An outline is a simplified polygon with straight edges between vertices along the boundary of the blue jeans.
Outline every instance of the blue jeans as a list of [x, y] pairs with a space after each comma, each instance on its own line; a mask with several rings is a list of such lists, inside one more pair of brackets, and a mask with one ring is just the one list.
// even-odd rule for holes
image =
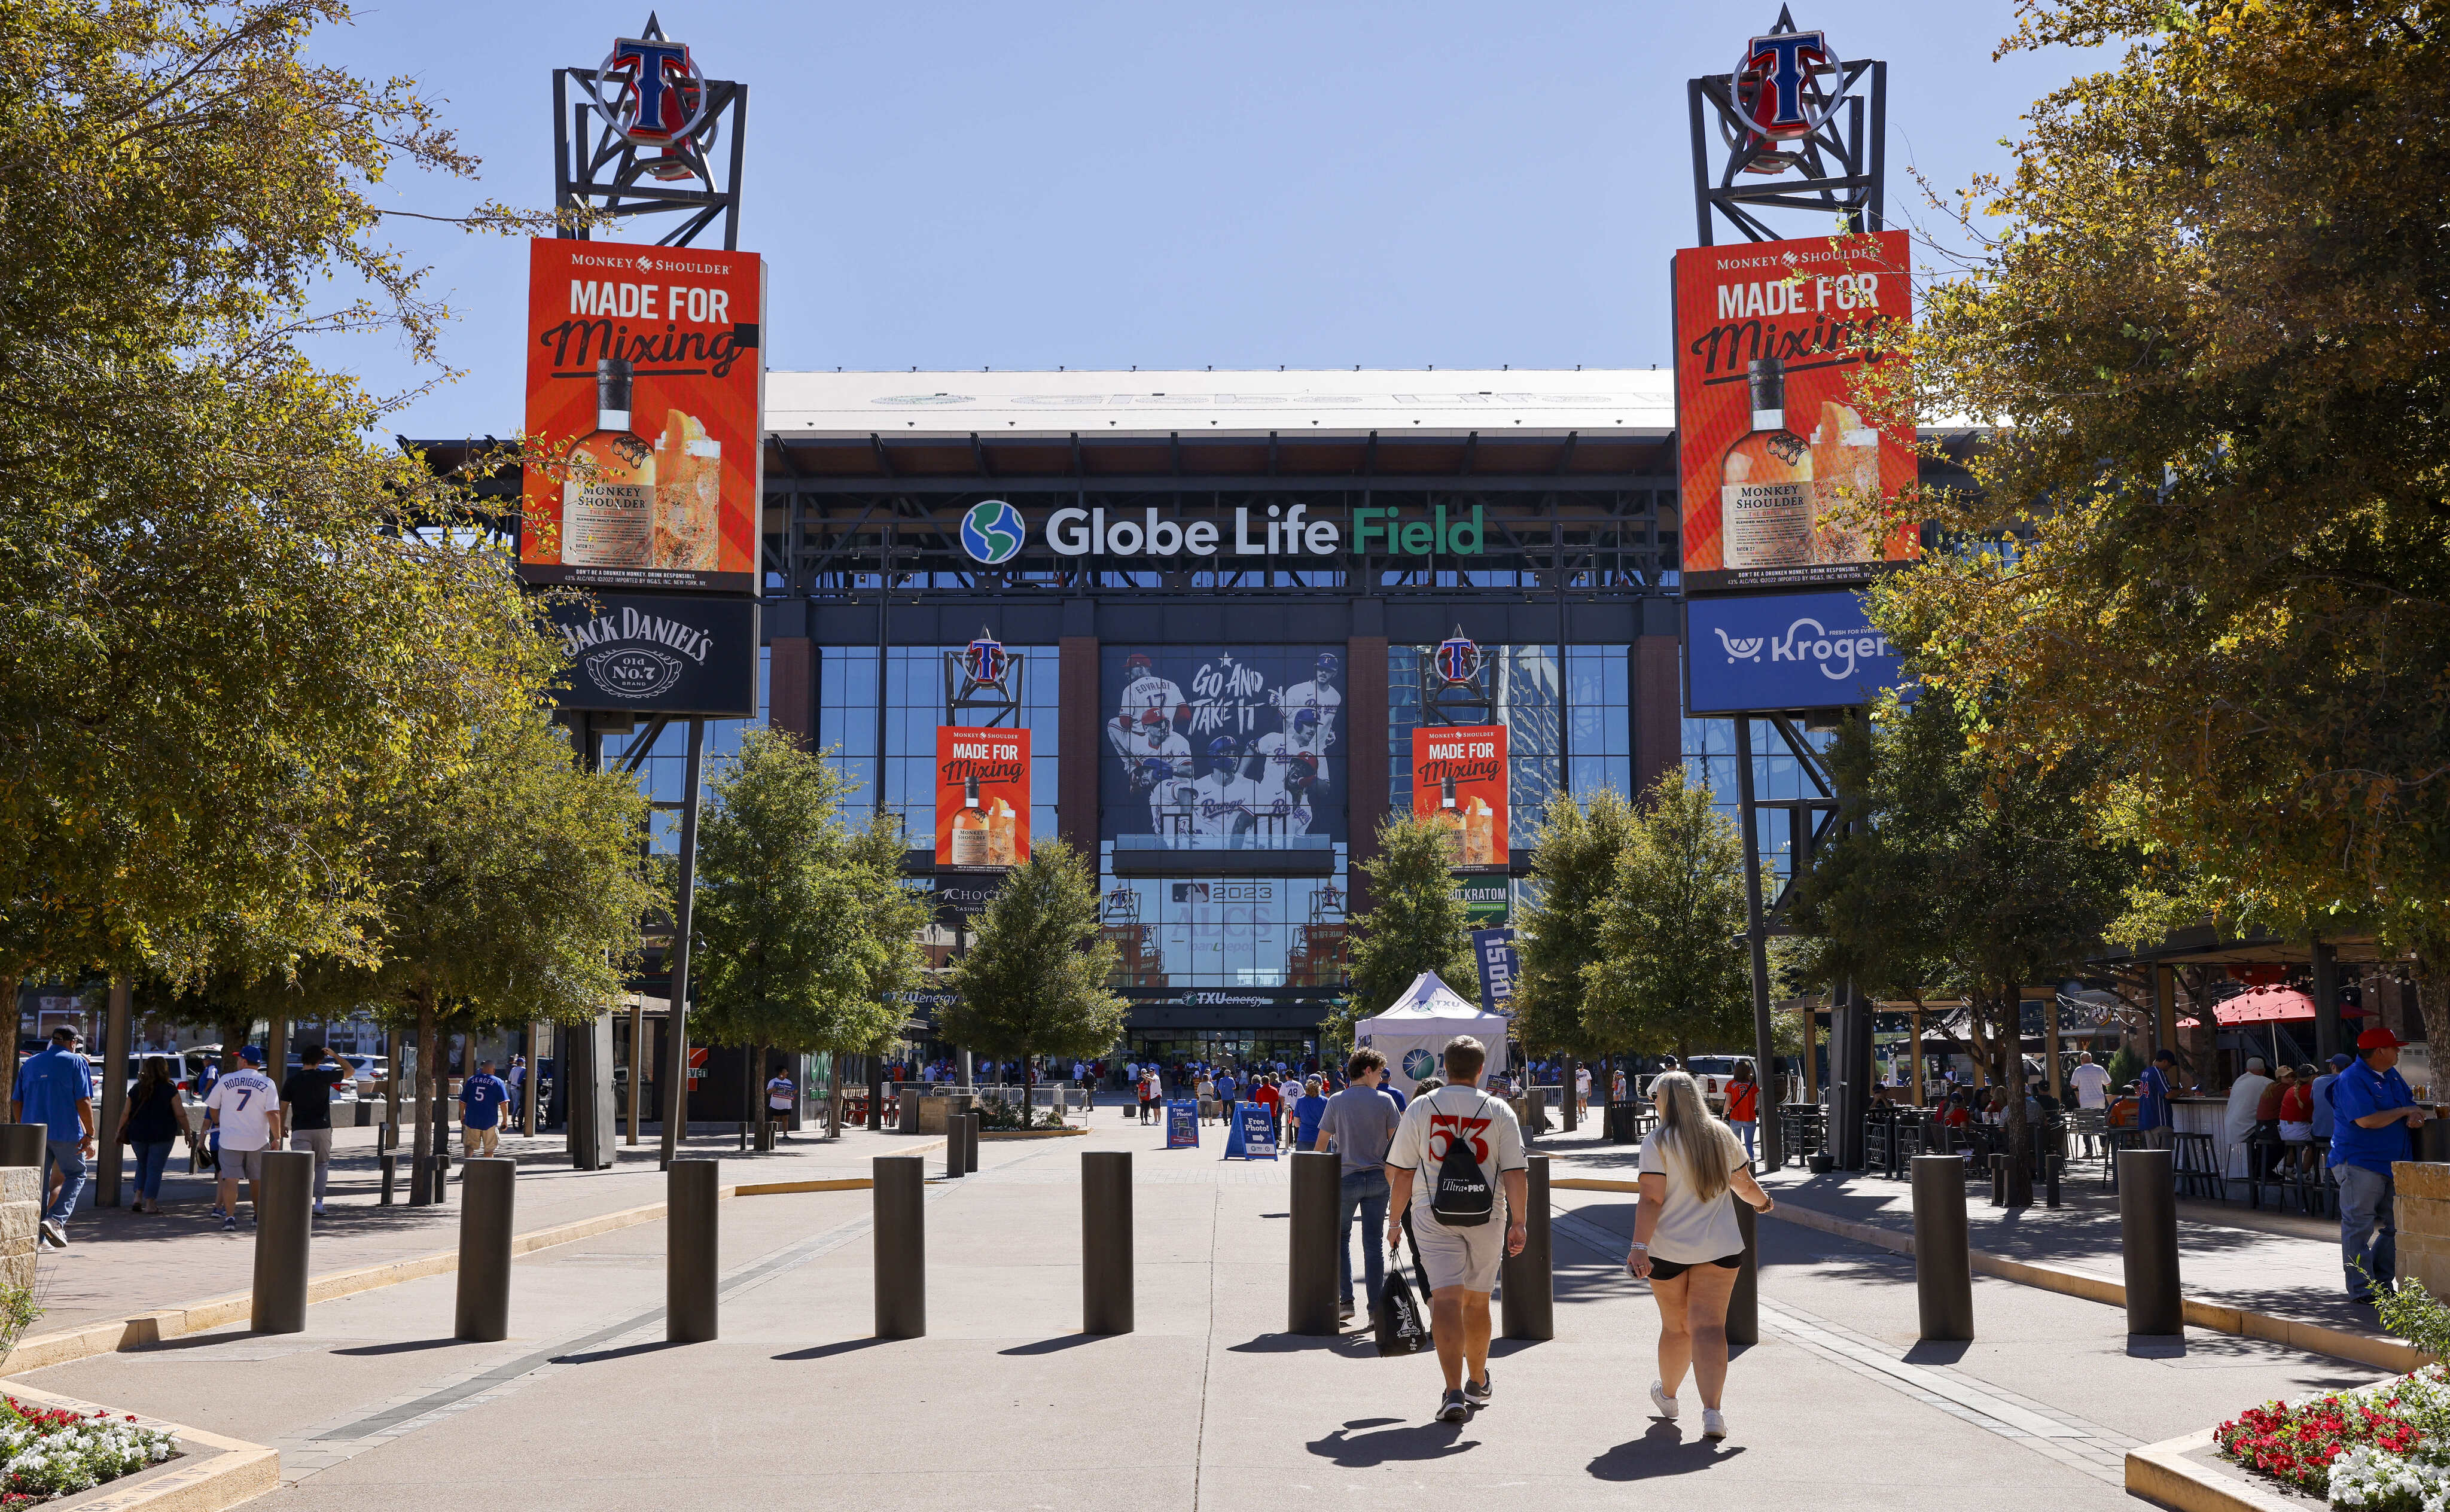
[[2342, 1163], [2331, 1170], [2340, 1190], [2342, 1248], [2346, 1288], [2351, 1299], [2368, 1298], [2377, 1288], [2387, 1288], [2395, 1279], [2395, 1181], [2392, 1173]]
[[174, 1140], [134, 1142], [132, 1146], [136, 1168], [134, 1180], [136, 1195], [146, 1200], [158, 1199], [160, 1187]]
[[1732, 1126], [1740, 1135], [1749, 1158], [1758, 1159], [1757, 1138], [1758, 1125], [1757, 1121], [1747, 1120], [1745, 1121], [1733, 1121]]
[[65, 1224], [73, 1212], [85, 1184], [87, 1162], [81, 1152], [81, 1138], [49, 1139], [46, 1144], [46, 1165], [44, 1178], [47, 1191], [50, 1169], [55, 1165], [65, 1177], [58, 1200], [45, 1210], [45, 1219]]
[[1360, 1310], [1366, 1312], [1372, 1308], [1385, 1282], [1385, 1263], [1382, 1246], [1390, 1194], [1383, 1166], [1348, 1173], [1341, 1177], [1338, 1262], [1342, 1303], [1351, 1304], [1354, 1301], [1350, 1232], [1357, 1211], [1364, 1230], [1366, 1299]]

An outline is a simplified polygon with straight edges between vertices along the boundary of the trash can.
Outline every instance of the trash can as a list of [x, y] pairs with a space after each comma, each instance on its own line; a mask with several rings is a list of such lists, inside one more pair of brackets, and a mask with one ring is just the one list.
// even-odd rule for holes
[[1621, 1144], [1637, 1142], [1636, 1120], [1639, 1111], [1632, 1103], [1617, 1103], [1606, 1109], [1606, 1134], [1610, 1143]]

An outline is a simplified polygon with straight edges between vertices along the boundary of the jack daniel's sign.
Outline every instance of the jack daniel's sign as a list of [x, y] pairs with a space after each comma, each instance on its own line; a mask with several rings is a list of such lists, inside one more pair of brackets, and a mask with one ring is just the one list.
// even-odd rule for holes
[[584, 601], [553, 604], [552, 619], [571, 658], [558, 704], [561, 708], [724, 717], [754, 717], [756, 701], [757, 605], [750, 601], [695, 596], [595, 592]]

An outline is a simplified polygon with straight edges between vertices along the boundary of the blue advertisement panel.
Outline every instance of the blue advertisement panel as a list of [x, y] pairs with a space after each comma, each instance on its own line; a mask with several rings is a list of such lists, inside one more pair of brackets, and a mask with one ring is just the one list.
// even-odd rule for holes
[[1235, 1102], [1229, 1125], [1228, 1143], [1221, 1158], [1266, 1159], [1277, 1159], [1276, 1122], [1272, 1110], [1260, 1103]]
[[1865, 704], [1880, 690], [1905, 683], [1901, 663], [1882, 632], [1870, 622], [1859, 593], [1845, 591], [1691, 599], [1685, 603], [1685, 696], [1688, 715], [1811, 708]]
[[1510, 927], [1472, 930], [1471, 940], [1479, 976], [1481, 1004], [1484, 1012], [1511, 1015], [1511, 1002], [1517, 972], [1516, 931]]
[[1196, 1103], [1193, 1101], [1170, 1101], [1165, 1104], [1166, 1119], [1166, 1148], [1196, 1148], [1200, 1143]]
[[1101, 766], [1101, 839], [1154, 835], [1164, 849], [1281, 848], [1305, 837], [1345, 838], [1342, 647], [1138, 647], [1109, 644], [1102, 651], [1104, 731], [1109, 759]]

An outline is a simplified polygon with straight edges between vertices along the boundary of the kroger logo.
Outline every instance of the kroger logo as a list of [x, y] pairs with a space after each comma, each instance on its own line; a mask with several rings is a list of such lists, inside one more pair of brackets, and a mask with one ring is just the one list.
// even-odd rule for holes
[[1815, 665], [1828, 680], [1843, 682], [1854, 677], [1857, 658], [1884, 658], [1894, 654], [1885, 635], [1866, 625], [1831, 631], [1818, 619], [1808, 616], [1796, 619], [1782, 636], [1730, 637], [1722, 628], [1711, 627], [1731, 664], [1743, 660], [1758, 664], [1765, 647], [1771, 662], [1791, 662]]
[[1025, 538], [1025, 526], [1015, 506], [1001, 499], [983, 501], [972, 507], [965, 514], [959, 533], [964, 550], [974, 559], [987, 566], [998, 566], [1016, 556]]

